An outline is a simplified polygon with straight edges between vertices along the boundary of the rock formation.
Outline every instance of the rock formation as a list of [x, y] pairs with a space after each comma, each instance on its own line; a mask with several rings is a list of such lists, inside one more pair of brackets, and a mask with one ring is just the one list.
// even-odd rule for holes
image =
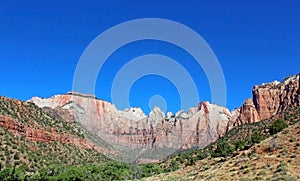
[[104, 154], [108, 153], [108, 151], [100, 147], [96, 146], [90, 141], [86, 139], [82, 139], [68, 134], [62, 134], [58, 132], [56, 128], [51, 128], [51, 131], [48, 131], [41, 129], [25, 126], [9, 116], [0, 115], [0, 126], [12, 132], [16, 135], [19, 136], [24, 135], [26, 139], [28, 139], [34, 141], [45, 142], [45, 143], [57, 141], [66, 144], [71, 144], [76, 146], [79, 147], [92, 149]]
[[[170, 152], [180, 149], [190, 148], [194, 146], [203, 147], [225, 134], [227, 125], [232, 116], [228, 109], [223, 107], [206, 102], [202, 102], [196, 107], [191, 108], [188, 112], [180, 111], [173, 115], [169, 112], [166, 116], [157, 106], [152, 110], [147, 118], [140, 108], [131, 108], [123, 110], [117, 110], [114, 105], [105, 101], [99, 100], [93, 96], [70, 92], [70, 93], [62, 95], [57, 95], [47, 99], [35, 97], [30, 100], [40, 107], [42, 107], [53, 115], [57, 115], [58, 119], [62, 119], [67, 118], [67, 121], [74, 121], [78, 122], [90, 131], [99, 136], [108, 143], [115, 146], [118, 151], [124, 150], [156, 150], [168, 148]], [[66, 114], [66, 116], [60, 116], [61, 113]]]
[[[277, 81], [259, 86], [254, 86], [253, 91], [253, 99], [247, 99], [241, 107], [231, 112], [226, 108], [205, 102], [201, 102], [198, 106], [190, 108], [188, 112], [180, 111], [174, 114], [170, 113], [165, 114], [157, 107], [153, 109], [147, 117], [140, 108], [130, 108], [123, 110], [119, 110], [111, 103], [98, 99], [94, 96], [71, 92], [63, 95], [57, 95], [47, 99], [35, 97], [29, 100], [59, 119], [78, 122], [90, 131], [99, 136], [111, 145], [114, 145], [116, 150], [120, 151], [129, 150], [137, 157], [141, 154], [141, 150], [158, 150], [167, 148], [173, 151], [179, 149], [185, 149], [193, 147], [205, 147], [210, 143], [223, 136], [226, 132], [239, 125], [255, 122], [266, 119], [290, 106], [299, 106], [299, 75], [295, 75], [287, 78], [281, 83]], [[134, 152], [134, 149], [139, 150], [139, 152]], [[149, 159], [142, 156], [141, 159]]]
[[285, 79], [281, 82], [276, 81], [269, 83], [265, 83], [259, 86], [254, 86], [252, 91], [253, 99], [247, 99], [241, 107], [239, 112], [239, 116], [236, 118], [232, 118], [228, 125], [228, 130], [229, 130], [236, 126], [240, 125], [259, 121], [267, 119], [276, 114], [283, 111], [290, 106], [300, 106], [300, 89], [299, 87], [300, 83], [299, 75], [294, 75]]
[[275, 114], [284, 110], [285, 109], [289, 106], [300, 106], [299, 103], [299, 75], [294, 75], [296, 76], [291, 76], [285, 79], [281, 83], [276, 81], [273, 82], [268, 84], [264, 84], [260, 86], [254, 86], [253, 91], [253, 101], [255, 104], [259, 117], [261, 120], [266, 119]]

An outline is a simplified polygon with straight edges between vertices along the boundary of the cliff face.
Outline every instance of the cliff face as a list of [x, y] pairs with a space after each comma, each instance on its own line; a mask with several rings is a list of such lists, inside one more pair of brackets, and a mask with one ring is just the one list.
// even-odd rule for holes
[[[191, 108], [188, 112], [179, 111], [174, 115], [168, 112], [167, 116], [157, 107], [152, 110], [147, 118], [140, 108], [131, 108], [124, 110], [117, 110], [113, 104], [100, 100], [93, 97], [77, 93], [69, 93], [64, 95], [57, 95], [47, 99], [43, 99], [36, 97], [32, 98], [30, 101], [41, 107], [60, 119], [66, 119], [70, 122], [74, 121], [78, 122], [90, 131], [96, 134], [111, 145], [114, 145], [117, 150], [151, 150], [170, 149], [164, 154], [169, 154], [176, 150], [190, 148], [193, 146], [203, 147], [219, 138], [225, 134], [227, 125], [232, 116], [228, 109], [223, 107], [206, 102], [202, 102], [196, 107]], [[139, 152], [135, 155], [137, 156], [142, 153]], [[66, 115], [60, 116], [61, 112]]]
[[159, 150], [167, 148], [170, 152], [164, 154], [169, 154], [173, 151], [179, 149], [186, 149], [195, 146], [200, 147], [204, 147], [225, 134], [229, 130], [240, 125], [259, 121], [270, 117], [284, 110], [290, 106], [299, 106], [299, 75], [288, 77], [281, 83], [277, 81], [259, 86], [254, 86], [253, 91], [253, 99], [247, 99], [241, 107], [231, 112], [226, 108], [205, 102], [201, 102], [198, 106], [190, 108], [188, 112], [180, 111], [174, 114], [170, 113], [164, 114], [159, 108], [155, 108], [147, 117], [140, 108], [131, 108], [124, 110], [119, 110], [112, 104], [98, 99], [94, 96], [71, 92], [63, 95], [57, 95], [47, 99], [43, 99], [36, 97], [29, 100], [42, 108], [51, 115], [65, 121], [72, 122], [78, 122], [90, 131], [98, 135], [109, 144], [114, 146], [117, 151], [128, 150], [133, 153], [135, 158], [148, 159], [139, 155], [140, 151], [135, 152], [134, 150]]
[[247, 99], [241, 107], [239, 113], [238, 117], [231, 120], [228, 125], [228, 130], [229, 130], [236, 126], [240, 125], [259, 121], [270, 118], [272, 116], [283, 111], [287, 108], [291, 106], [300, 106], [300, 100], [299, 75], [295, 75], [289, 77], [285, 79], [281, 82], [276, 81], [258, 86], [254, 86], [252, 91], [253, 99]]
[[268, 84], [264, 84], [260, 86], [254, 86], [253, 91], [253, 101], [255, 105], [260, 119], [264, 119], [268, 118], [273, 115], [286, 109], [287, 107], [292, 106], [299, 106], [299, 75], [295, 75], [297, 76], [292, 76], [287, 78], [282, 82], [281, 83], [276, 81]]

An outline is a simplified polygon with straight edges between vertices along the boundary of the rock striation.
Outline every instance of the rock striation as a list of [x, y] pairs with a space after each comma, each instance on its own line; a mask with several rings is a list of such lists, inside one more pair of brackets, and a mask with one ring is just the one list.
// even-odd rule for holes
[[253, 98], [245, 100], [244, 104], [243, 104], [239, 110], [238, 116], [230, 120], [228, 126], [228, 130], [232, 129], [233, 127], [248, 123], [257, 122], [266, 119], [270, 118], [270, 117], [279, 113], [291, 106], [300, 106], [300, 87], [299, 89], [300, 82], [299, 75], [295, 75], [285, 78], [282, 82], [276, 81], [269, 83], [265, 83], [259, 86], [258, 85], [254, 86], [252, 90]]
[[[147, 117], [140, 108], [131, 108], [123, 110], [119, 110], [111, 103], [95, 98], [96, 97], [75, 93], [69, 93], [61, 95], [56, 95], [50, 98], [43, 99], [38, 97], [34, 97], [28, 102], [32, 102], [41, 107], [60, 119], [68, 119], [65, 121], [74, 121], [78, 122], [90, 131], [99, 136], [109, 144], [114, 146], [117, 151], [122, 152], [122, 150], [130, 150], [131, 153], [134, 150], [143, 150], [143, 151], [167, 149], [166, 155], [179, 149], [185, 149], [193, 147], [203, 147], [221, 137], [225, 134], [227, 125], [232, 116], [228, 109], [208, 102], [201, 102], [198, 106], [191, 108], [188, 112], [180, 111], [174, 114], [168, 113], [167, 115], [156, 106]], [[140, 151], [134, 155], [142, 154]], [[65, 116], [59, 116], [62, 112]], [[149, 159], [142, 157], [141, 155], [141, 159]], [[158, 155], [162, 157], [165, 155]]]
[[264, 84], [260, 86], [254, 86], [253, 91], [253, 101], [255, 105], [260, 119], [266, 119], [273, 115], [278, 114], [276, 113], [281, 112], [290, 106], [300, 106], [299, 101], [299, 75], [295, 75], [287, 78], [283, 80], [283, 82], [274, 81], [274, 82], [268, 84]]
[[[50, 114], [65, 121], [73, 121], [78, 122], [90, 131], [99, 136], [111, 145], [118, 151], [123, 152], [126, 150], [134, 155], [134, 157], [142, 159], [152, 159], [141, 156], [143, 151], [148, 150], [158, 150], [167, 149], [171, 152], [180, 149], [187, 149], [193, 147], [204, 147], [221, 137], [228, 131], [237, 126], [254, 122], [269, 118], [291, 106], [299, 106], [299, 75], [295, 75], [287, 78], [280, 82], [276, 81], [258, 86], [254, 86], [252, 91], [253, 95], [253, 99], [247, 99], [241, 107], [230, 112], [227, 108], [206, 102], [201, 102], [197, 106], [190, 108], [187, 112], [181, 111], [174, 114], [169, 112], [167, 115], [156, 106], [147, 117], [140, 108], [130, 108], [123, 110], [119, 110], [111, 103], [98, 99], [94, 96], [71, 92], [61, 95], [56, 95], [50, 98], [43, 99], [38, 97], [34, 97], [28, 101], [34, 103], [45, 110]], [[136, 152], [133, 150], [140, 150]]]
[[45, 142], [43, 143], [54, 142], [60, 142], [66, 144], [71, 144], [81, 148], [92, 149], [104, 154], [108, 153], [108, 151], [102, 148], [97, 146], [92, 142], [86, 139], [79, 138], [69, 134], [65, 134], [59, 133], [57, 129], [51, 127], [51, 131], [47, 131], [39, 128], [37, 128], [26, 126], [21, 123], [19, 123], [19, 121], [14, 119], [9, 116], [0, 115], [0, 126], [12, 132], [17, 136], [22, 136], [22, 135], [27, 139], [34, 141]]

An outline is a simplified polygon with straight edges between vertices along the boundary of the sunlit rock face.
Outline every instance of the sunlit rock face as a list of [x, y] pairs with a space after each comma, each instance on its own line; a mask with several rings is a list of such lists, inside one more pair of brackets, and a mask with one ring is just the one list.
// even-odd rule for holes
[[141, 108], [128, 108], [124, 110], [118, 110], [113, 104], [96, 98], [95, 96], [72, 92], [62, 95], [56, 95], [50, 98], [43, 99], [38, 97], [33, 97], [30, 101], [50, 112], [57, 115], [65, 121], [74, 121], [78, 122], [90, 131], [94, 133], [111, 145], [118, 151], [129, 152], [134, 155], [135, 159], [150, 159], [143, 156], [143, 154], [150, 150], [156, 150], [157, 153], [164, 149], [163, 155], [156, 155], [155, 159], [169, 154], [179, 149], [187, 149], [193, 147], [204, 147], [221, 137], [228, 131], [235, 127], [240, 125], [259, 121], [270, 117], [285, 109], [290, 105], [299, 106], [299, 75], [295, 75], [287, 78], [282, 83], [277, 81], [259, 86], [254, 86], [253, 91], [253, 99], [247, 99], [241, 107], [230, 112], [227, 108], [206, 102], [201, 102], [196, 106], [190, 108], [187, 112], [183, 111], [179, 111], [174, 114], [170, 112], [166, 114], [158, 107], [155, 107], [147, 117]]
[[260, 86], [254, 86], [253, 91], [253, 101], [257, 109], [258, 114], [260, 119], [265, 119], [285, 109], [290, 106], [299, 106], [299, 75], [295, 75], [287, 78], [281, 82], [275, 81], [267, 84], [263, 84]]
[[185, 149], [193, 147], [203, 147], [219, 138], [225, 134], [227, 125], [232, 116], [227, 108], [215, 105], [208, 102], [202, 102], [197, 106], [190, 108], [188, 112], [180, 111], [174, 114], [170, 113], [165, 114], [159, 107], [155, 107], [147, 117], [140, 108], [130, 108], [123, 110], [119, 110], [112, 104], [102, 100], [98, 100], [95, 96], [71, 92], [61, 95], [56, 95], [50, 98], [45, 98], [33, 97], [30, 101], [48, 111], [56, 113], [59, 117], [65, 121], [76, 121], [80, 123], [86, 128], [99, 136], [111, 145], [117, 145], [116, 149], [124, 149], [128, 147], [137, 149], [152, 150], [167, 149], [167, 153], [180, 149]]
[[294, 75], [284, 79], [282, 82], [276, 81], [269, 83], [264, 83], [259, 86], [254, 86], [252, 91], [253, 95], [253, 99], [247, 99], [236, 114], [237, 116], [232, 118], [228, 125], [228, 130], [229, 130], [236, 126], [249, 123], [256, 122], [267, 119], [276, 114], [283, 111], [287, 108], [291, 106], [300, 106], [300, 102], [299, 75]]

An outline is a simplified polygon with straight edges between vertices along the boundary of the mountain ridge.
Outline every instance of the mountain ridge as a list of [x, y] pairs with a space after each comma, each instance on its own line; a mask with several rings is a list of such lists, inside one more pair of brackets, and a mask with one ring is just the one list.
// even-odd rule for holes
[[[170, 150], [163, 155], [168, 154], [176, 150], [187, 149], [193, 147], [197, 147], [202, 148], [221, 137], [227, 132], [237, 126], [249, 123], [257, 122], [270, 117], [282, 111], [289, 106], [299, 106], [299, 75], [293, 75], [286, 78], [281, 82], [276, 81], [258, 86], [254, 86], [252, 91], [253, 98], [246, 99], [244, 103], [241, 107], [230, 112], [228, 108], [212, 104], [206, 101], [202, 101], [196, 106], [190, 108], [187, 112], [179, 111], [173, 115], [169, 113], [166, 115], [157, 107], [150, 112], [148, 117], [140, 108], [130, 108], [123, 110], [118, 110], [114, 104], [98, 99], [95, 96], [72, 92], [43, 99], [36, 97], [29, 100], [42, 108], [49, 107], [58, 112], [62, 112], [66, 115], [68, 114], [69, 121], [77, 121], [90, 131], [96, 134], [105, 140], [109, 140], [109, 144], [117, 146], [127, 150], [131, 148], [137, 149], [136, 155], [141, 155], [140, 151], [145, 149], [150, 152], [153, 150], [159, 150], [166, 146]], [[164, 159], [162, 155], [158, 155], [154, 158], [149, 158], [159, 160]], [[130, 158], [131, 161], [136, 161], [140, 159], [150, 159], [148, 158]]]
[[[252, 140], [248, 143], [247, 139], [253, 136], [253, 131], [264, 136], [270, 136], [270, 126], [276, 119], [283, 119], [289, 124], [299, 123], [299, 74], [287, 78], [280, 83], [274, 82], [253, 87], [253, 98], [245, 101], [241, 108], [230, 111], [226, 108], [204, 101], [186, 111], [180, 111], [173, 115], [169, 113], [165, 115], [159, 108], [155, 108], [148, 117], [138, 108], [132, 108], [122, 111], [116, 109], [114, 105], [98, 99], [94, 96], [77, 93], [72, 93], [61, 95], [56, 95], [50, 98], [34, 98], [37, 103], [21, 101], [0, 96], [0, 154], [0, 166], [5, 169], [0, 171], [0, 178], [5, 178], [10, 174], [14, 175], [13, 169], [17, 169], [20, 177], [47, 179], [74, 176], [78, 178], [98, 178], [109, 179], [113, 178], [117, 180], [129, 178], [133, 179], [149, 176], [163, 172], [168, 172], [178, 169], [178, 165], [184, 157], [183, 163], [190, 165], [201, 163], [206, 163], [213, 165], [228, 159], [227, 158], [203, 159], [207, 158], [201, 150], [210, 150], [209, 154], [213, 154], [223, 140], [227, 141], [234, 145], [238, 143], [244, 145], [247, 149], [253, 146]], [[195, 174], [193, 178], [210, 178], [201, 170], [201, 175]], [[113, 158], [124, 162], [135, 163], [127, 165], [119, 162], [110, 162]], [[175, 161], [169, 154], [183, 154]], [[134, 169], [142, 169], [141, 175], [137, 176]], [[183, 178], [192, 178], [181, 171]], [[271, 116], [269, 119], [259, 120], [264, 116]], [[83, 123], [89, 120], [93, 121], [91, 125]], [[95, 174], [91, 169], [102, 170]], [[139, 168], [130, 168], [137, 163]], [[97, 131], [102, 131], [101, 135], [96, 135]], [[291, 157], [298, 158], [295, 152]], [[233, 152], [233, 157], [240, 153]], [[170, 148], [165, 151], [163, 146]], [[57, 171], [58, 166], [63, 171]], [[242, 175], [239, 171], [236, 175]], [[198, 158], [203, 161], [194, 160]], [[189, 156], [184, 156], [185, 152]]]

